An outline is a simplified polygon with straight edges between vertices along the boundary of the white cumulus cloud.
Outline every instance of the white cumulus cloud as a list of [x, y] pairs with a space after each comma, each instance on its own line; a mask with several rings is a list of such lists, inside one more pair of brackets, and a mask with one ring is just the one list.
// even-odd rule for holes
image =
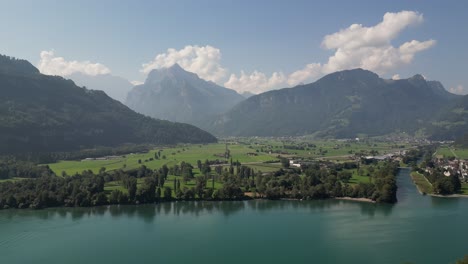
[[[248, 90], [256, 93], [287, 86], [293, 86], [306, 81], [310, 81], [326, 74], [342, 70], [356, 68], [361, 68], [373, 71], [379, 74], [384, 74], [401, 66], [412, 63], [416, 54], [422, 51], [430, 48], [436, 44], [435, 40], [429, 40], [423, 41], [413, 40], [405, 42], [399, 46], [393, 46], [392, 41], [396, 39], [402, 31], [409, 27], [421, 24], [424, 20], [423, 15], [417, 12], [409, 11], [403, 11], [396, 13], [386, 13], [381, 22], [373, 26], [367, 27], [360, 24], [353, 24], [348, 27], [330, 35], [326, 35], [322, 42], [322, 48], [335, 51], [333, 55], [329, 57], [327, 62], [323, 64], [319, 63], [313, 63], [307, 64], [304, 68], [291, 73], [287, 75], [281, 72], [276, 72], [269, 78], [263, 73], [256, 71], [250, 74], [242, 73], [238, 76], [232, 73], [229, 79], [225, 84], [226, 87], [239, 91], [244, 91]], [[400, 78], [396, 74], [393, 79]], [[274, 77], [281, 76], [281, 78]]]
[[254, 93], [259, 93], [276, 88], [280, 88], [288, 80], [282, 72], [275, 72], [269, 77], [261, 72], [255, 71], [250, 74], [247, 74], [243, 71], [240, 72], [242, 73], [238, 76], [232, 73], [228, 81], [224, 83], [225, 87], [233, 89], [240, 93], [248, 91]]
[[406, 28], [417, 25], [423, 22], [423, 15], [412, 11], [403, 11], [396, 13], [386, 13], [383, 18], [382, 22], [372, 27], [366, 27], [360, 24], [354, 24], [335, 33], [325, 36], [321, 45], [326, 49], [331, 50], [335, 50], [335, 54], [329, 58], [327, 63], [323, 67], [323, 73], [329, 73], [345, 69], [356, 68], [364, 68], [382, 74], [401, 66], [412, 62], [415, 54], [431, 47], [437, 42], [434, 40], [420, 41], [414, 40], [404, 43], [397, 47], [390, 43]]
[[322, 66], [318, 63], [311, 63], [313, 64], [308, 64], [301, 70], [296, 71], [290, 74], [288, 77], [287, 83], [291, 86], [293, 86], [303, 82], [311, 78], [315, 78], [321, 75], [321, 70]]
[[347, 28], [335, 33], [325, 36], [322, 45], [327, 49], [342, 49], [351, 50], [363, 47], [375, 47], [388, 45], [392, 39], [396, 38], [401, 31], [411, 25], [416, 25], [423, 22], [423, 15], [412, 11], [402, 11], [398, 13], [386, 13], [383, 17], [382, 22], [372, 27], [366, 27], [360, 24], [353, 24]]
[[94, 76], [102, 74], [108, 74], [111, 72], [109, 68], [102, 64], [98, 63], [93, 63], [89, 61], [68, 61], [64, 58], [55, 56], [54, 51], [50, 50], [51, 51], [41, 51], [40, 56], [40, 60], [38, 64], [38, 68], [40, 72], [44, 74], [53, 75], [66, 76], [76, 72], [80, 72], [89, 75]]
[[[198, 74], [201, 78], [218, 83], [240, 92], [248, 92], [259, 93], [273, 89], [294, 86], [301, 83], [312, 81], [326, 74], [346, 69], [361, 68], [373, 71], [379, 74], [385, 74], [402, 66], [412, 63], [416, 54], [434, 46], [437, 42], [431, 39], [423, 41], [415, 40], [410, 40], [396, 46], [392, 43], [405, 29], [423, 23], [424, 19], [422, 14], [412, 11], [400, 11], [402, 12], [384, 14], [382, 21], [372, 26], [365, 26], [361, 24], [353, 24], [336, 32], [325, 36], [322, 41], [321, 47], [334, 52], [325, 63], [314, 62], [307, 64], [301, 69], [288, 73], [277, 71], [269, 75], [257, 70], [248, 73], [242, 70], [239, 74], [232, 73], [228, 76], [228, 71], [221, 64], [221, 51], [217, 48], [208, 45], [206, 46], [189, 45], [179, 50], [171, 48], [164, 53], [159, 54], [151, 61], [142, 65], [141, 72], [147, 74], [154, 69], [169, 67], [176, 63], [186, 70]], [[393, 79], [400, 78], [396, 74]]]
[[399, 74], [396, 74], [392, 76], [392, 80], [400, 80], [401, 78]]
[[176, 63], [186, 70], [197, 74], [199, 77], [209, 81], [218, 82], [224, 78], [225, 78], [227, 72], [225, 68], [222, 67], [220, 63], [221, 57], [221, 53], [219, 49], [208, 45], [206, 46], [189, 45], [179, 50], [171, 48], [164, 53], [159, 54], [151, 61], [142, 65], [141, 72], [148, 74], [151, 70], [170, 67]]
[[467, 90], [464, 86], [460, 85], [455, 86], [457, 87], [453, 87], [449, 88], [449, 90], [451, 93], [463, 95], [468, 94], [468, 88]]

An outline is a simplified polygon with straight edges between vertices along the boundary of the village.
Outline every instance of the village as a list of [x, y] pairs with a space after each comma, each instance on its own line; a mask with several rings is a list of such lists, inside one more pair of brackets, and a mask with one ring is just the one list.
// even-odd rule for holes
[[449, 177], [454, 175], [458, 177], [461, 182], [468, 182], [468, 159], [444, 158], [436, 157], [432, 160], [433, 164], [427, 164], [426, 171], [430, 173], [436, 168], [443, 168], [444, 172], [444, 176]]

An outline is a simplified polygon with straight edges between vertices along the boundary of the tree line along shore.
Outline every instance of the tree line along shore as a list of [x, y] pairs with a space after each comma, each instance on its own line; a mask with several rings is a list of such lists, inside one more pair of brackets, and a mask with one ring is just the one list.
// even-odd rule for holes
[[233, 200], [252, 199], [244, 193], [251, 192], [264, 199], [298, 199], [307, 200], [343, 197], [369, 199], [376, 202], [389, 203], [396, 203], [396, 183], [395, 178], [398, 168], [398, 162], [382, 162], [377, 165], [372, 177], [372, 182], [367, 183], [349, 184], [351, 176], [346, 170], [350, 168], [357, 169], [359, 163], [329, 163], [317, 162], [302, 168], [290, 168], [286, 165], [274, 172], [269, 173], [257, 172], [239, 162], [231, 162], [228, 166], [214, 165], [209, 161], [196, 163], [201, 175], [193, 175], [194, 165], [185, 162], [169, 167], [165, 165], [158, 169], [150, 169], [143, 165], [136, 169], [107, 171], [103, 167], [97, 174], [89, 170], [71, 175], [58, 176], [47, 166], [34, 166], [26, 162], [15, 162], [10, 164], [12, 170], [28, 173], [29, 179], [0, 183], [0, 208], [42, 208], [62, 206], [72, 207], [79, 206], [94, 206], [110, 204], [138, 204], [182, 200]]
[[[459, 194], [463, 185], [456, 174], [448, 178], [432, 157], [438, 146], [426, 145], [414, 147], [391, 159], [380, 160], [378, 156], [369, 156], [400, 149], [399, 145], [365, 143], [310, 143], [298, 142], [279, 145], [276, 141], [268, 140], [260, 144], [251, 142], [231, 145], [218, 144], [203, 146], [190, 146], [152, 150], [147, 146], [124, 147], [123, 149], [98, 149], [95, 154], [90, 152], [74, 153], [48, 153], [26, 157], [1, 157], [0, 162], [0, 209], [15, 208], [42, 208], [64, 206], [71, 207], [116, 204], [140, 204], [173, 201], [205, 200], [210, 201], [256, 199], [282, 199], [293, 200], [336, 199], [386, 203], [395, 203], [397, 189], [395, 177], [400, 166], [407, 166], [412, 168], [411, 176], [422, 194], [442, 195]], [[113, 169], [83, 169], [80, 173], [75, 169], [67, 169], [57, 174], [57, 169], [64, 164], [84, 168], [102, 163], [125, 163]], [[66, 157], [82, 160], [53, 163], [45, 166], [44, 162], [56, 162]], [[206, 158], [205, 161], [195, 160], [196, 156]], [[240, 157], [242, 162], [233, 159], [233, 152], [236, 157]], [[137, 154], [123, 154], [133, 150]], [[357, 150], [358, 145], [361, 149], [366, 146], [367, 150]], [[111, 158], [99, 158], [101, 154]], [[335, 155], [346, 153], [346, 157]]]

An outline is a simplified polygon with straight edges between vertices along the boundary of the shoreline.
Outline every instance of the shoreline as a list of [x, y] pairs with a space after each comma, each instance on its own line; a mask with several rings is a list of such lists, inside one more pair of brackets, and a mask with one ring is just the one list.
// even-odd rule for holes
[[452, 194], [448, 195], [434, 194], [425, 194], [433, 197], [446, 198], [468, 198], [468, 195], [460, 194]]
[[[359, 202], [363, 202], [367, 203], [378, 204], [377, 202], [367, 198], [340, 197], [336, 197], [321, 199], [317, 199], [307, 200], [291, 198], [269, 199], [262, 197], [252, 197], [246, 196], [241, 199], [214, 200], [200, 200], [196, 199], [192, 200], [175, 200], [177, 199], [169, 200], [163, 200], [158, 202], [150, 203], [137, 203], [115, 204], [108, 204], [88, 206], [60, 206], [37, 208], [32, 208], [28, 207], [24, 208], [4, 208], [0, 209], [0, 212], [4, 211], [15, 210], [31, 210], [35, 211], [38, 210], [68, 208], [66, 209], [81, 208], [95, 208], [113, 206], [136, 206], [154, 204], [170, 203], [187, 202], [223, 202], [246, 201], [250, 201], [254, 200], [263, 201], [296, 201], [300, 202], [305, 201], [314, 201], [337, 200]], [[468, 195], [463, 196], [468, 198]], [[443, 197], [448, 197], [446, 196], [440, 196]]]
[[352, 201], [363, 202], [372, 203], [376, 204], [376, 201], [374, 201], [368, 198], [361, 198], [345, 197], [336, 197], [331, 199], [339, 200]]
[[[443, 198], [468, 198], [468, 195], [464, 194], [452, 194], [446, 195], [431, 193], [427, 193], [422, 191], [420, 185], [416, 183], [415, 176], [412, 174], [417, 172], [411, 172], [410, 176], [414, 185], [415, 185], [417, 190], [421, 195], [426, 196], [436, 197]], [[422, 174], [421, 176], [432, 186], [432, 185]]]
[[[340, 200], [353, 201], [362, 202], [373, 203], [375, 204], [376, 202], [371, 199], [367, 198], [362, 198], [344, 197], [329, 197], [331, 198], [321, 199], [313, 199], [316, 200]], [[253, 200], [270, 200], [266, 198], [261, 196], [262, 195], [254, 195], [254, 193], [252, 192], [247, 192], [246, 191], [245, 196], [248, 197]], [[281, 198], [277, 200], [288, 201], [306, 201], [302, 199], [291, 198]], [[314, 200], [309, 200], [312, 201]]]

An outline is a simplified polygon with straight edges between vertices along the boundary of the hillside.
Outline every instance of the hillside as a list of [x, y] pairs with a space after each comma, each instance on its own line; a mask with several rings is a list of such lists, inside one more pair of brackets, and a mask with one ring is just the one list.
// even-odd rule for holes
[[169, 144], [184, 142], [196, 143], [215, 142], [216, 138], [208, 133], [190, 125], [157, 120], [135, 113], [127, 107], [107, 96], [104, 92], [85, 89], [75, 85], [73, 81], [59, 77], [43, 75], [27, 61], [14, 59], [0, 55], [0, 153], [70, 150], [98, 145], [103, 146], [111, 146], [126, 143], [146, 143]]
[[369, 71], [358, 69], [333, 73], [326, 76], [313, 83], [285, 89], [268, 92], [251, 97], [237, 105], [232, 109], [214, 121], [209, 130], [218, 135], [243, 136], [291, 136], [313, 134], [323, 136], [343, 138], [354, 137], [360, 134], [366, 134], [371, 136], [387, 134], [393, 132], [401, 132], [414, 133], [426, 125], [441, 108], [458, 97], [447, 92], [439, 82], [428, 82], [420, 75], [416, 75], [408, 79], [396, 80], [386, 80]]
[[429, 129], [431, 135], [433, 139], [443, 139], [456, 140], [462, 145], [468, 146], [468, 94], [457, 99], [443, 107], [441, 111], [435, 116], [435, 120], [430, 124]]
[[120, 77], [107, 74], [92, 76], [77, 72], [65, 77], [69, 78], [75, 82], [75, 84], [81, 87], [85, 86], [87, 89], [104, 91], [108, 96], [125, 104], [125, 102], [128, 92], [132, 89], [133, 85], [129, 81], [125, 79]]
[[185, 71], [177, 63], [169, 68], [154, 70], [150, 72], [144, 84], [135, 87], [129, 92], [126, 103], [129, 107], [138, 112], [156, 118], [192, 124], [204, 128], [213, 117], [223, 113], [245, 98], [233, 90], [225, 88], [199, 78], [196, 74]]

